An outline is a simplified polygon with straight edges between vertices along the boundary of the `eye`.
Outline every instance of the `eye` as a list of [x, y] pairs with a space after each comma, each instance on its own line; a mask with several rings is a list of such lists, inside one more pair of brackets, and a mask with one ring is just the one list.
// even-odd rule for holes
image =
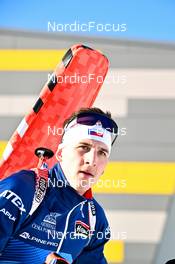
[[101, 156], [107, 157], [107, 152], [103, 151], [104, 150], [99, 150], [100, 157]]
[[86, 145], [81, 145], [79, 146], [78, 147], [78, 148], [84, 150], [85, 151], [89, 151], [90, 149], [90, 147]]

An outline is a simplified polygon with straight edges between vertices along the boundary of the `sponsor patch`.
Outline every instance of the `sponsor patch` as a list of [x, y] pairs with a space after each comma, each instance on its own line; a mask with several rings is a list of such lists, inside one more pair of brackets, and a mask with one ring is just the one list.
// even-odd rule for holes
[[47, 227], [47, 228], [55, 230], [56, 226], [56, 221], [57, 217], [61, 214], [54, 212], [50, 212], [50, 214], [46, 215], [43, 220], [41, 224], [43, 227]]
[[21, 214], [24, 212], [26, 212], [26, 208], [25, 210], [24, 205], [21, 198], [15, 193], [10, 190], [5, 190], [4, 192], [0, 194], [0, 198], [1, 197], [7, 198], [6, 199], [11, 201], [11, 203], [12, 203], [19, 209]]
[[1, 212], [6, 216], [10, 219], [8, 220], [15, 221], [16, 221], [16, 218], [8, 211], [4, 208], [2, 208], [1, 210], [0, 208], [0, 212]]
[[40, 177], [38, 184], [38, 188], [35, 195], [36, 195], [35, 198], [35, 200], [38, 202], [36, 203], [41, 203], [39, 202], [43, 200], [42, 199], [47, 187], [47, 179], [43, 178], [45, 177]]
[[20, 238], [21, 237], [25, 239], [30, 239], [30, 234], [27, 232], [22, 232], [24, 233], [20, 234]]
[[40, 244], [47, 245], [51, 246], [58, 247], [58, 243], [51, 241], [43, 239], [33, 236], [31, 236], [28, 232], [24, 232], [19, 235], [19, 236], [23, 238], [24, 239], [33, 241]]
[[84, 238], [88, 238], [89, 236], [90, 231], [90, 227], [86, 224], [79, 220], [75, 222], [75, 236], [80, 236]]
[[93, 217], [94, 216], [96, 215], [96, 211], [95, 206], [92, 200], [90, 203], [90, 206]]

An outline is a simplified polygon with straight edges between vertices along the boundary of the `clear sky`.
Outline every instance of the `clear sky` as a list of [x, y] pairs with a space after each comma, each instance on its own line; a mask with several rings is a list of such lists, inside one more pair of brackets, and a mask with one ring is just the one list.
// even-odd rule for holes
[[169, 42], [175, 42], [175, 0], [126, 0], [120, 1], [116, 0], [93, 0], [85, 1], [75, 0], [71, 1], [57, 0], [33, 0], [29, 1], [25, 0], [0, 0], [0, 28], [21, 29], [48, 32], [60, 32], [76, 34], [97, 35], [108, 37], [133, 39], [138, 40], [145, 40]]

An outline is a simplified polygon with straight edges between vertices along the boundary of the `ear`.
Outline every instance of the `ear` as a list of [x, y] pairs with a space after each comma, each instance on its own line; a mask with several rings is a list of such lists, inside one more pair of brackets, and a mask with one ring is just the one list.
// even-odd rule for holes
[[55, 154], [57, 160], [59, 161], [57, 162], [61, 162], [62, 160], [62, 148], [61, 144], [57, 146], [59, 147], [58, 148], [56, 152], [56, 156]]

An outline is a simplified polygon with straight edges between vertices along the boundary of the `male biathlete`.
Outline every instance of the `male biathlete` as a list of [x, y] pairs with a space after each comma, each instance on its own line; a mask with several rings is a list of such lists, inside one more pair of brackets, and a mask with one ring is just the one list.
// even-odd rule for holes
[[112, 146], [117, 136], [118, 128], [116, 123], [111, 117], [110, 113], [106, 113], [98, 108], [86, 108], [72, 114], [70, 118], [66, 120], [63, 127], [64, 131], [61, 144], [58, 147], [57, 155], [58, 161], [53, 168], [49, 170], [48, 174], [47, 185], [43, 196], [41, 186], [38, 186], [38, 176], [35, 170], [22, 170], [8, 177], [0, 182], [0, 264], [45, 264], [56, 263], [90, 264], [103, 264], [107, 263], [103, 253], [105, 243], [110, 239], [110, 229], [103, 209], [93, 197], [91, 188], [98, 180], [103, 173], [108, 162]]

